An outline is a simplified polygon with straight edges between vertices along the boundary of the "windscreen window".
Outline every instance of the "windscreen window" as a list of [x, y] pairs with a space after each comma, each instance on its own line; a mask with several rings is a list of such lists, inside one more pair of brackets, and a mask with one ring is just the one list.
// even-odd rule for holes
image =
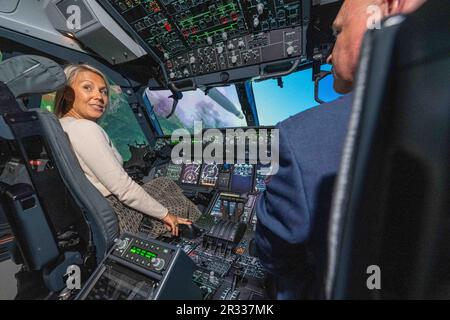
[[[314, 83], [311, 79], [311, 69], [297, 72], [281, 78], [283, 87], [281, 88], [277, 79], [273, 79], [252, 83], [253, 94], [258, 112], [259, 121], [261, 126], [272, 126], [296, 114], [319, 105], [314, 99]], [[320, 82], [320, 98], [325, 101], [333, 101], [340, 96], [333, 90], [333, 80], [331, 75]], [[323, 66], [323, 70], [330, 70], [331, 66]]]
[[187, 91], [182, 93], [182, 97], [178, 102], [174, 111], [172, 114], [174, 98], [170, 97], [174, 94], [169, 90], [147, 90], [146, 93], [152, 109], [162, 130], [165, 135], [170, 135], [175, 129], [184, 128], [193, 133], [195, 121], [200, 121], [203, 128], [216, 128], [239, 127], [246, 126], [247, 124], [243, 114], [235, 86], [230, 86], [210, 89], [207, 96], [203, 90]]

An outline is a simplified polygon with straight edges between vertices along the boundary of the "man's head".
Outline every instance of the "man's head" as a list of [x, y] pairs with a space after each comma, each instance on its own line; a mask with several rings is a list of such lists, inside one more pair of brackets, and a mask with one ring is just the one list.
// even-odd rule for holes
[[358, 63], [362, 41], [370, 21], [374, 16], [374, 7], [377, 14], [380, 19], [393, 15], [400, 14], [407, 14], [415, 10], [423, 4], [426, 0], [345, 0], [339, 13], [333, 24], [333, 29], [337, 37], [334, 49], [328, 60], [333, 66], [333, 72], [335, 80], [334, 85], [336, 91], [344, 94], [350, 92], [352, 89]]

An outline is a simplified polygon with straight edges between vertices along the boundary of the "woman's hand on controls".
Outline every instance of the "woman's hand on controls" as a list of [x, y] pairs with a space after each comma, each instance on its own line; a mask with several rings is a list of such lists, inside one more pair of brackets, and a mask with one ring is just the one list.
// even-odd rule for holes
[[181, 224], [192, 224], [192, 221], [184, 218], [182, 218], [170, 213], [168, 213], [162, 220], [164, 223], [167, 229], [171, 232], [173, 236], [178, 236], [179, 234], [179, 229], [178, 225]]

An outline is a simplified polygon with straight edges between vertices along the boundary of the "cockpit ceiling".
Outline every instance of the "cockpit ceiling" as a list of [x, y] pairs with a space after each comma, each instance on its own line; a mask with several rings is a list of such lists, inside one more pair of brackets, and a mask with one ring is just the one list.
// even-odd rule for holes
[[61, 0], [31, 1], [9, 0], [0, 12], [0, 26], [12, 30], [79, 51], [94, 54], [114, 65], [127, 63], [146, 56], [159, 66], [158, 80], [174, 90], [188, 90], [204, 85], [233, 83], [241, 80], [273, 78], [292, 72], [300, 65], [307, 63], [306, 40], [311, 10], [311, 1], [307, 0], [113, 0], [98, 1], [89, 0]]

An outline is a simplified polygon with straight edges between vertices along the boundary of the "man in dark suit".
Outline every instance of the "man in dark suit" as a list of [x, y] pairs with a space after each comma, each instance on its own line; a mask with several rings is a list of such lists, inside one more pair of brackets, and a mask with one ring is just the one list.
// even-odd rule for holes
[[[279, 134], [279, 171], [267, 184], [267, 190], [259, 197], [256, 210], [258, 221], [255, 238], [258, 255], [271, 276], [271, 283], [274, 287], [274, 298], [283, 299], [320, 298], [320, 280], [324, 271], [326, 260], [326, 239], [328, 228], [328, 220], [335, 177], [337, 173], [351, 109], [352, 95], [349, 94], [333, 102], [325, 104], [296, 115], [278, 124]], [[334, 86], [336, 91], [343, 94], [351, 92], [359, 59], [359, 54], [364, 34], [373, 17], [374, 12], [381, 18], [401, 13], [406, 14], [418, 8], [426, 0], [345, 0], [333, 25], [333, 29], [337, 37], [335, 47], [328, 61], [333, 64]]]

